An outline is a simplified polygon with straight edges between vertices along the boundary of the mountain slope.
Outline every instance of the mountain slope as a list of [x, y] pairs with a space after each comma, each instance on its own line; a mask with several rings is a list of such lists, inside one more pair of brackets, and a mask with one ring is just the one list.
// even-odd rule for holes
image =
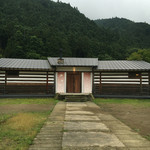
[[76, 9], [67, 4], [60, 2], [55, 2], [48, 0], [0, 0], [0, 53], [2, 53], [3, 57], [32, 58], [44, 58], [48, 56], [59, 56], [59, 49], [63, 48], [63, 56], [86, 57], [98, 57], [101, 59], [126, 59], [126, 45], [122, 40], [119, 35], [106, 29], [97, 27], [94, 21], [92, 21], [87, 18]]
[[113, 19], [109, 19], [95, 20], [95, 22], [100, 28], [103, 27], [119, 34], [124, 40], [128, 46], [129, 47], [146, 48], [150, 48], [150, 25], [146, 23], [136, 23], [126, 19], [122, 18], [111, 18]]

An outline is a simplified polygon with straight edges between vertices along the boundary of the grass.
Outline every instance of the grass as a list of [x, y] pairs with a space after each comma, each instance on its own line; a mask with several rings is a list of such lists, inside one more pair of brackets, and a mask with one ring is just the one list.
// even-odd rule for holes
[[0, 113], [0, 124], [4, 122], [14, 114], [6, 114]]
[[0, 125], [0, 149], [15, 150], [20, 150], [18, 149], [26, 150], [31, 143], [32, 145], [32, 140], [33, 140], [37, 133], [40, 129], [45, 121], [49, 113], [47, 112], [45, 113], [20, 113], [16, 114], [10, 118]]
[[150, 141], [150, 134], [148, 135], [146, 135], [145, 138]]
[[52, 98], [42, 98], [44, 99], [40, 98], [26, 98], [18, 99], [20, 98], [16, 99], [15, 98], [13, 99], [9, 98], [7, 99], [0, 99], [0, 106], [4, 105], [19, 104], [53, 104], [57, 102], [57, 100], [55, 100]]
[[141, 106], [146, 107], [150, 107], [150, 99], [122, 99], [112, 98], [108, 99], [98, 98], [93, 100], [95, 101], [94, 102], [99, 105], [104, 104], [128, 104], [136, 106], [138, 106], [143, 107]]
[[47, 118], [51, 112], [53, 108], [53, 107], [57, 102], [57, 101], [53, 99], [0, 99], [0, 105], [27, 104], [48, 104], [53, 105], [51, 108], [51, 110], [42, 112], [23, 112], [4, 114], [0, 114], [0, 150], [26, 150], [28, 149], [30, 144], [32, 144], [34, 138], [40, 130]]

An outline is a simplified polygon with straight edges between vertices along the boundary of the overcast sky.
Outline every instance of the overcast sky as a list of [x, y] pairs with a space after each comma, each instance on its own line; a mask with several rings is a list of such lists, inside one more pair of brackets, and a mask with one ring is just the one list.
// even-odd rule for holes
[[[126, 18], [136, 22], [146, 22], [150, 24], [150, 0], [59, 0], [66, 3], [70, 3], [72, 7], [78, 7], [79, 11], [85, 15], [87, 17], [93, 20], [96, 19], [102, 19], [115, 17]], [[58, 0], [53, 0], [56, 1]]]

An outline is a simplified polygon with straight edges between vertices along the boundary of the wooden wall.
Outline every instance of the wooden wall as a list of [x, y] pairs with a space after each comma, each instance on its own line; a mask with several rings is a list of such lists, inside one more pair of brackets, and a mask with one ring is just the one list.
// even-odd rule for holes
[[42, 72], [24, 71], [19, 71], [19, 76], [17, 77], [9, 77], [5, 71], [0, 71], [0, 92], [1, 96], [3, 94], [54, 94], [55, 90], [54, 81], [54, 72]]
[[129, 73], [127, 72], [94, 72], [93, 80], [93, 91], [94, 95], [126, 95], [145, 96], [150, 95], [150, 73], [146, 72], [141, 72], [139, 78], [135, 78], [133, 79], [129, 78]]

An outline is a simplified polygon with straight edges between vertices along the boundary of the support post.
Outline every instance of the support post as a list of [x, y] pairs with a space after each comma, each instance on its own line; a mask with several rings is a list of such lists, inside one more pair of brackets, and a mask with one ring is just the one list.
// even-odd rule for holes
[[46, 80], [46, 93], [48, 94], [49, 93], [48, 90], [48, 73], [47, 71]]
[[55, 95], [56, 91], [56, 83], [57, 85], [56, 80], [56, 67], [54, 70], [54, 91], [53, 91]]
[[150, 71], [148, 74], [149, 76], [148, 84], [149, 96], [150, 94]]
[[101, 95], [102, 93], [102, 76], [101, 75], [102, 75], [100, 71], [100, 93]]
[[94, 68], [92, 68], [92, 93], [94, 96]]
[[5, 83], [4, 90], [4, 94], [6, 94], [7, 81], [7, 72], [5, 70]]
[[142, 95], [142, 73], [140, 73], [140, 95]]

